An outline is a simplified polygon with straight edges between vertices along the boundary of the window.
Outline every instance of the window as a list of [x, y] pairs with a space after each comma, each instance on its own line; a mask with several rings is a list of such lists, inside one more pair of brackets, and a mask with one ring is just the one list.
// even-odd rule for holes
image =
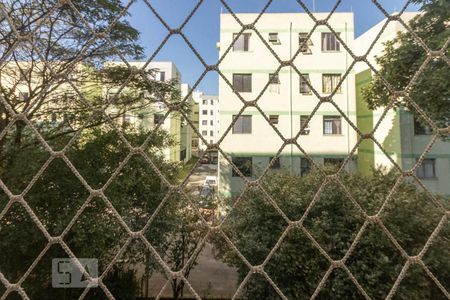
[[213, 144], [213, 140], [210, 140], [210, 144]]
[[[233, 163], [236, 167], [242, 174], [243, 176], [247, 177], [251, 177], [252, 175], [252, 158], [250, 157], [233, 157], [232, 160]], [[239, 175], [233, 167], [232, 172], [232, 176], [235, 177], [239, 177]]]
[[300, 169], [301, 176], [303, 176], [310, 171], [311, 167], [311, 165], [310, 161], [306, 158], [301, 157], [301, 164]]
[[337, 167], [339, 167], [343, 164], [344, 160], [343, 158], [324, 158], [324, 165], [329, 165]]
[[252, 75], [250, 74], [233, 74], [233, 88], [238, 92], [251, 92], [252, 90]]
[[338, 40], [334, 34], [332, 33], [322, 33], [322, 51], [326, 52], [328, 51], [332, 52], [333, 51], [340, 51], [340, 44]]
[[207, 131], [205, 130], [203, 130], [202, 133], [203, 136], [207, 136]]
[[165, 72], [161, 71], [159, 74], [160, 78], [160, 81], [165, 81]]
[[341, 124], [341, 117], [339, 116], [324, 116], [323, 121], [323, 132], [325, 135], [340, 134], [342, 133]]
[[[133, 117], [129, 114], [124, 114], [122, 117], [124, 125], [125, 124], [127, 124], [131, 122], [131, 117]], [[64, 114], [64, 122], [68, 122], [69, 120], [69, 119], [67, 115], [68, 114]]]
[[280, 44], [280, 39], [279, 41], [278, 33], [274, 32], [270, 33], [269, 34], [269, 42], [273, 43], [274, 44]]
[[311, 94], [311, 90], [307, 83], [311, 83], [310, 80], [309, 74], [300, 74], [303, 76], [300, 76], [300, 93], [303, 94]]
[[214, 110], [210, 110], [210, 115], [214, 115]]
[[19, 100], [22, 101], [28, 101], [29, 99], [29, 93], [27, 92], [19, 92]]
[[[336, 88], [341, 80], [341, 74], [324, 74], [322, 75], [323, 93], [332, 93]], [[338, 90], [337, 88], [337, 93], [341, 93], [341, 87], [340, 85]]]
[[[236, 122], [233, 127], [232, 132], [234, 134], [240, 134], [251, 133], [252, 131], [252, 116], [248, 115], [242, 115], [237, 118]], [[233, 121], [235, 117], [236, 116], [233, 116]]]
[[206, 110], [202, 110], [202, 115], [207, 115], [208, 111]]
[[214, 100], [211, 99], [210, 102], [211, 105], [214, 105]]
[[248, 52], [249, 50], [249, 45], [251, 34], [249, 33], [243, 33], [238, 36], [240, 37], [236, 37], [239, 35], [236, 33], [234, 34], [233, 35], [233, 40], [235, 40], [235, 42], [233, 46], [233, 51], [241, 51]]
[[274, 74], [269, 74], [269, 80], [270, 84], [280, 84], [279, 76], [280, 75], [276, 74], [272, 73]]
[[308, 33], [299, 33], [299, 43], [300, 49], [303, 54], [312, 54], [312, 52], [309, 46], [312, 46], [313, 44], [310, 38], [307, 41]]
[[210, 120], [210, 125], [213, 126], [214, 124], [213, 120]]
[[280, 158], [278, 157], [270, 157], [269, 162], [269, 164], [272, 163], [270, 166], [270, 168], [274, 169], [278, 169], [281, 168]]
[[[301, 129], [304, 125], [305, 126], [307, 120], [308, 120], [309, 116], [305, 115], [301, 115], [303, 116], [300, 116], [300, 123]], [[302, 130], [300, 134], [303, 135], [309, 135], [310, 131], [310, 129], [309, 125], [310, 124], [306, 125], [303, 130]]]
[[269, 74], [269, 92], [274, 93], [279, 93], [280, 91], [280, 84], [279, 75], [277, 74]]
[[202, 120], [202, 125], [207, 125], [207, 120]]
[[164, 115], [162, 114], [154, 114], [154, 123], [155, 125], [162, 124], [164, 121]]
[[214, 136], [214, 131], [212, 129], [210, 132], [210, 136]]
[[279, 116], [277, 115], [271, 115], [269, 117], [271, 125], [272, 124], [276, 124], [274, 125], [278, 124], [279, 120]]
[[[435, 165], [435, 159], [424, 159], [421, 164], [417, 167], [416, 172], [416, 176], [421, 179], [431, 179], [436, 178]], [[416, 163], [418, 160], [417, 158]]]
[[432, 133], [432, 128], [422, 123], [424, 123], [421, 118], [414, 117], [414, 134], [417, 135], [431, 135]]
[[203, 100], [202, 103], [203, 105], [207, 105], [207, 100]]

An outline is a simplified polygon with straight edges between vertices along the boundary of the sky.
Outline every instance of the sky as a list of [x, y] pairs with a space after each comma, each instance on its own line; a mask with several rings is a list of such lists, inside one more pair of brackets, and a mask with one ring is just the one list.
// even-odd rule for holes
[[[207, 64], [215, 64], [218, 60], [218, 52], [216, 45], [219, 40], [219, 21], [221, 12], [227, 13], [228, 11], [219, 0], [204, 0], [187, 25], [183, 28], [183, 32]], [[129, 15], [125, 18], [141, 33], [140, 37], [141, 43], [145, 48], [146, 60], [157, 50], [168, 33], [166, 29], [148, 7], [143, 0], [136, 0], [129, 9]], [[181, 73], [183, 83], [187, 83], [192, 87], [205, 69], [183, 39], [178, 35], [173, 35], [152, 60], [157, 61], [173, 61]], [[363, 33], [385, 18], [382, 12], [375, 6], [371, 0], [342, 0], [337, 10], [341, 12], [353, 11], [355, 26], [355, 38]], [[200, 0], [148, 0], [154, 8], [171, 28], [178, 28]], [[225, 0], [235, 13], [260, 13], [268, 0]], [[296, 0], [274, 0], [266, 12], [304, 12]], [[209, 72], [195, 89], [211, 95], [218, 94], [218, 74], [214, 72]], [[329, 12], [335, 4], [337, 0], [303, 0], [309, 9], [316, 12]], [[388, 13], [400, 11], [408, 0], [378, 0]], [[418, 6], [408, 5], [406, 11], [418, 11]]]

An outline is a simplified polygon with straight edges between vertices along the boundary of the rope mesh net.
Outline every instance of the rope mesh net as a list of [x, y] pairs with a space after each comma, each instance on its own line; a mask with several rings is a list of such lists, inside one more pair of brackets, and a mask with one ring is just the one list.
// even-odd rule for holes
[[[8, 3], [0, 5], [0, 15], [15, 40], [14, 44], [8, 48], [0, 63], [0, 71], [6, 67], [10, 55], [19, 47], [26, 47], [34, 52], [56, 80], [61, 80], [73, 90], [84, 107], [92, 113], [89, 117], [93, 122], [100, 115], [116, 133], [128, 152], [105, 184], [99, 188], [93, 188], [72, 163], [66, 152], [87, 125], [80, 127], [62, 150], [55, 151], [28, 117], [31, 106], [20, 112], [14, 109], [4, 97], [0, 97], [0, 102], [11, 119], [0, 134], [0, 140], [4, 138], [16, 121], [22, 121], [30, 128], [41, 146], [49, 153], [49, 157], [20, 194], [12, 192], [4, 181], [0, 179], [0, 187], [9, 199], [0, 213], [0, 220], [6, 215], [13, 205], [18, 204], [24, 209], [46, 240], [47, 244], [17, 282], [10, 282], [5, 274], [0, 269], [0, 282], [6, 289], [0, 299], [5, 299], [15, 291], [24, 299], [32, 297], [22, 285], [52, 245], [59, 244], [70, 258], [78, 259], [64, 239], [94, 197], [102, 199], [127, 235], [126, 240], [98, 278], [92, 278], [81, 264], [76, 265], [90, 281], [96, 282], [110, 300], [115, 298], [103, 280], [124, 253], [133, 240], [141, 240], [165, 274], [167, 280], [156, 298], [160, 298], [172, 279], [181, 279], [195, 298], [202, 299], [185, 275], [187, 266], [203, 248], [210, 236], [220, 236], [250, 270], [238, 287], [233, 298], [237, 298], [255, 273], [261, 275], [282, 299], [288, 299], [264, 269], [290, 231], [298, 228], [328, 262], [329, 266], [310, 297], [316, 299], [334, 269], [342, 269], [360, 293], [367, 299], [371, 297], [346, 264], [348, 259], [363, 237], [368, 226], [373, 223], [382, 230], [405, 260], [404, 264], [386, 298], [391, 300], [410, 267], [415, 264], [420, 266], [445, 296], [450, 300], [450, 293], [424, 262], [423, 258], [433, 241], [448, 221], [450, 212], [428, 189], [417, 176], [415, 172], [440, 136], [449, 133], [449, 128], [439, 128], [434, 122], [409, 95], [410, 88], [415, 85], [426, 66], [434, 59], [443, 59], [450, 67], [450, 60], [444, 53], [449, 40], [442, 49], [430, 49], [401, 17], [411, 1], [407, 1], [399, 14], [391, 16], [377, 0], [371, 0], [376, 8], [388, 19], [364, 55], [358, 57], [328, 22], [342, 2], [337, 0], [325, 19], [319, 19], [302, 0], [297, 0], [298, 4], [315, 24], [290, 60], [282, 60], [258, 30], [257, 24], [274, 0], [269, 0], [253, 22], [249, 24], [243, 23], [226, 0], [219, 1], [241, 28], [215, 65], [208, 65], [183, 31], [205, 1], [199, 0], [178, 28], [172, 28], [161, 15], [149, 0], [143, 0], [149, 10], [169, 33], [141, 68], [133, 67], [109, 38], [108, 33], [128, 11], [134, 1], [130, 0], [112, 23], [100, 33], [89, 23], [77, 9], [72, 0], [59, 0], [34, 27], [33, 31], [23, 35], [15, 25], [14, 15], [8, 14]], [[244, 182], [244, 189], [233, 205], [233, 210], [248, 189], [258, 189], [287, 225], [263, 263], [259, 265], [252, 265], [222, 228], [228, 217], [213, 225], [199, 213], [200, 220], [208, 230], [183, 269], [176, 271], [172, 270], [144, 234], [171, 196], [175, 194], [189, 203], [197, 212], [201, 209], [185, 189], [199, 162], [193, 167], [181, 183], [174, 183], [165, 176], [145, 150], [150, 137], [137, 147], [130, 142], [107, 112], [107, 108], [114, 104], [114, 96], [98, 107], [84, 98], [79, 86], [72, 82], [70, 74], [84, 58], [83, 54], [98, 40], [102, 40], [111, 47], [130, 72], [130, 77], [118, 90], [119, 94], [135, 76], [141, 76], [144, 81], [150, 80], [143, 72], [173, 36], [180, 36], [204, 68], [203, 72], [180, 104], [175, 105], [162, 99], [168, 109], [164, 119], [176, 112], [211, 151], [216, 149]], [[316, 170], [321, 168], [297, 141], [323, 103], [330, 103], [357, 134], [357, 142], [337, 172], [331, 175], [322, 171], [325, 180], [299, 220], [292, 220], [278, 205], [276, 199], [266, 191], [261, 181], [285, 147], [292, 146], [298, 149]], [[286, 138], [271, 121], [258, 102], [270, 86], [270, 80], [255, 99], [248, 101], [235, 89], [229, 79], [220, 71], [220, 65], [244, 31], [254, 33], [280, 65], [273, 74], [279, 74], [282, 68], [289, 67], [303, 80], [319, 102], [293, 138]], [[396, 189], [405, 178], [413, 178], [428, 194], [430, 200], [443, 215], [418, 255], [410, 256], [384, 223], [380, 215], [395, 195]], [[26, 200], [26, 196], [52, 162], [61, 158], [89, 195], [59, 236], [52, 235]], [[104, 192], [134, 155], [142, 157], [168, 188], [166, 195], [141, 229], [136, 231], [129, 226]], [[317, 202], [326, 184], [331, 182], [339, 186], [365, 220], [344, 256], [338, 260], [333, 259], [304, 225], [304, 220]], [[399, 172], [398, 180], [376, 214], [370, 215], [363, 209], [342, 180], [340, 174], [364, 140], [370, 140], [381, 150]], [[233, 162], [228, 153], [221, 149], [221, 143], [230, 132], [238, 119], [248, 107], [256, 109], [283, 142], [278, 152], [257, 178], [247, 178]], [[405, 170], [393, 159], [374, 135], [383, 119], [399, 98], [408, 103], [432, 127], [433, 133], [431, 140], [412, 169]], [[209, 72], [216, 72], [242, 103], [242, 108], [216, 143], [210, 144], [199, 131], [182, 105], [187, 100]], [[398, 22], [408, 31], [427, 54], [427, 57], [405, 90], [397, 91], [381, 75], [368, 59], [369, 54], [390, 22]], [[371, 132], [362, 132], [334, 100], [335, 95], [357, 62], [365, 63], [374, 74], [379, 77], [391, 95], [391, 103], [386, 106], [382, 116]], [[305, 77], [299, 66], [293, 62], [302, 53], [302, 49], [319, 26], [325, 26], [336, 38], [353, 60], [332, 93], [324, 97]], [[33, 35], [46, 20], [62, 6], [71, 8], [84, 26], [88, 37], [86, 45], [75, 57], [64, 73], [58, 73], [36, 44]], [[87, 287], [81, 295], [80, 300], [87, 295], [91, 287]], [[53, 82], [49, 82], [45, 88], [50, 88]], [[152, 131], [157, 131], [161, 125], [157, 125]]]

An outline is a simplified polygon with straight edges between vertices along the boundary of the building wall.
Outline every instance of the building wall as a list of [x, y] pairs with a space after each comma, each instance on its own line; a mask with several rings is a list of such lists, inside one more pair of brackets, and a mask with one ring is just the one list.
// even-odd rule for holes
[[[205, 140], [209, 143], [216, 143], [220, 135], [219, 112], [219, 100], [218, 96], [214, 95], [205, 95], [201, 94], [199, 101], [199, 124], [200, 132]], [[200, 141], [200, 148], [204, 151], [208, 146], [202, 141]], [[205, 116], [204, 111], [207, 111]]]
[[[388, 170], [394, 167], [392, 161], [405, 171], [413, 167], [432, 139], [432, 135], [415, 135], [414, 130], [414, 121], [413, 114], [405, 109], [390, 110], [382, 117], [386, 108], [382, 107], [370, 111], [361, 94], [361, 89], [369, 84], [373, 76], [373, 71], [365, 64], [359, 63], [356, 67], [357, 73], [356, 78], [358, 127], [365, 133], [379, 125], [374, 135], [375, 139], [379, 141], [388, 156], [376, 145], [370, 141], [364, 142], [360, 145], [358, 164], [360, 173], [368, 174], [367, 170], [373, 167], [383, 167]], [[420, 179], [432, 192], [450, 197], [450, 141], [437, 140], [426, 158], [435, 159], [435, 166], [436, 178]], [[375, 57], [383, 54], [384, 43], [395, 38], [398, 32], [406, 30], [399, 22], [390, 22], [374, 45], [367, 58], [377, 68]], [[355, 55], [364, 55], [380, 31], [386, 20], [384, 20], [356, 39]], [[419, 13], [404, 13], [401, 18], [406, 22], [421, 14]]]
[[[259, 98], [258, 103], [265, 115], [261, 114], [256, 108], [249, 107], [242, 114], [252, 116], [252, 134], [233, 134], [229, 127], [234, 115], [237, 115], [244, 105], [224, 79], [220, 78], [219, 83], [220, 117], [220, 133], [227, 133], [220, 146], [229, 157], [240, 156], [252, 156], [256, 162], [262, 157], [266, 160], [276, 154], [283, 144], [283, 140], [280, 135], [287, 139], [294, 137], [300, 131], [300, 115], [310, 115], [319, 102], [315, 94], [305, 95], [300, 93], [300, 77], [292, 67], [285, 67], [280, 70], [278, 88], [269, 88], [258, 98], [268, 83], [270, 73], [274, 73], [280, 65], [257, 35], [253, 32], [250, 38], [249, 52], [241, 52], [230, 50], [220, 65], [220, 70], [231, 84], [233, 80], [233, 73], [252, 73], [252, 93], [240, 93], [244, 100], [249, 101]], [[305, 151], [320, 162], [326, 157], [346, 157], [356, 144], [356, 133], [342, 117], [342, 135], [323, 135], [323, 116], [340, 116], [336, 108], [331, 103], [322, 103], [309, 123], [310, 135], [301, 135], [298, 141]], [[283, 60], [289, 60], [299, 47], [299, 33], [312, 31], [314, 24], [308, 15], [300, 13], [296, 14], [264, 14], [258, 22], [257, 28], [279, 57]], [[351, 58], [342, 46], [339, 52], [321, 52], [321, 33], [330, 31], [324, 26], [318, 26], [312, 35], [311, 55], [300, 54], [295, 58], [294, 63], [301, 73], [309, 73], [312, 86], [322, 95], [328, 95], [322, 92], [322, 74], [344, 74], [350, 65]], [[351, 70], [341, 87], [342, 91], [332, 98], [352, 122], [356, 123], [355, 82], [354, 74]], [[338, 32], [349, 47], [354, 47], [353, 13], [335, 13], [330, 20], [331, 26]], [[233, 33], [239, 32], [241, 28], [230, 14], [221, 14], [220, 46], [219, 56], [223, 55], [233, 40]], [[238, 178], [232, 178], [226, 161], [221, 157], [219, 169], [220, 175], [219, 183], [221, 191], [225, 194], [235, 193], [234, 187], [227, 182], [239, 180]], [[295, 160], [303, 155], [300, 149], [289, 146], [283, 149], [282, 156], [288, 156], [289, 169], [296, 169]], [[244, 24], [252, 23], [257, 14], [237, 14]], [[271, 115], [278, 115], [279, 123], [275, 126], [279, 134], [269, 125], [267, 118]], [[268, 42], [268, 34], [277, 31], [280, 43], [274, 44]], [[328, 14], [318, 13], [314, 15], [319, 19], [325, 18]], [[356, 163], [351, 161], [349, 168], [353, 168]], [[331, 147], [324, 147], [324, 145], [334, 145]]]

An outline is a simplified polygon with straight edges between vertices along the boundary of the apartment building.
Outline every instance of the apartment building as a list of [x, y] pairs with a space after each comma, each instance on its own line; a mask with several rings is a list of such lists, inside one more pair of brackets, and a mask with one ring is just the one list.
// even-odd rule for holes
[[[199, 119], [199, 132], [209, 145], [217, 142], [220, 137], [219, 116], [219, 100], [217, 95], [206, 95], [202, 92], [198, 91], [194, 93], [194, 101], [198, 103]], [[207, 144], [203, 140], [199, 139], [199, 148], [202, 153], [207, 149]], [[208, 154], [213, 162], [216, 162], [218, 157], [217, 151], [210, 151]]]
[[[296, 174], [303, 174], [311, 168], [311, 163], [296, 145], [283, 146], [283, 139], [292, 139], [304, 128], [296, 142], [304, 149], [316, 164], [341, 164], [356, 145], [357, 135], [342, 116], [335, 106], [330, 103], [319, 104], [319, 100], [311, 90], [310, 85], [322, 96], [330, 96], [334, 90], [333, 99], [342, 111], [352, 122], [356, 123], [355, 79], [353, 70], [344, 76], [352, 61], [350, 56], [328, 27], [320, 25], [308, 37], [314, 26], [313, 20], [306, 13], [268, 13], [261, 16], [256, 25], [257, 30], [262, 34], [262, 40], [253, 30], [246, 30], [238, 37], [241, 27], [230, 14], [221, 14], [220, 29], [219, 58], [229, 50], [219, 69], [227, 79], [219, 78], [219, 95], [220, 133], [226, 135], [220, 146], [226, 155], [237, 167], [242, 175], [255, 179], [270, 164], [271, 171], [284, 169]], [[243, 181], [222, 154], [219, 159], [219, 192], [225, 196], [235, 195], [241, 192]], [[354, 45], [353, 13], [334, 13], [328, 22], [342, 40], [352, 49]], [[294, 58], [295, 53], [299, 51], [293, 62], [297, 70], [287, 65], [277, 72], [280, 64], [268, 48], [267, 43], [284, 62]], [[236, 14], [245, 25], [253, 23], [258, 14]], [[257, 100], [260, 111], [255, 107], [250, 106], [241, 112], [245, 101]], [[345, 168], [352, 170], [357, 170], [355, 154]], [[315, 17], [320, 20], [327, 17], [329, 13], [314, 13]], [[234, 93], [233, 88], [243, 98], [241, 99]], [[234, 125], [230, 126], [234, 119]]]
[[[379, 122], [379, 127], [374, 134], [375, 139], [380, 142], [384, 150], [388, 153], [390, 158], [404, 170], [408, 170], [413, 167], [432, 139], [431, 130], [420, 123], [414, 113], [405, 108], [394, 110], [389, 110], [383, 119], [384, 106], [373, 111], [369, 110], [361, 94], [361, 90], [370, 83], [374, 72], [365, 64], [359, 62], [356, 68], [356, 91], [358, 126], [363, 132], [370, 132]], [[450, 196], [450, 141], [437, 140], [421, 165], [416, 169], [416, 174], [421, 180], [432, 192], [442, 195]], [[366, 139], [359, 149], [358, 170], [365, 175], [374, 166], [389, 169], [393, 168], [393, 163], [377, 145]], [[369, 62], [378, 69], [375, 57], [383, 55], [384, 43], [395, 38], [398, 32], [402, 32], [406, 30], [399, 22], [390, 22], [384, 30], [368, 55]], [[355, 40], [355, 54], [364, 56], [386, 22], [384, 19]], [[420, 13], [412, 12], [404, 12], [401, 17], [406, 23], [416, 17], [420, 16]]]
[[[53, 126], [69, 120], [71, 116], [70, 107], [78, 105], [76, 100], [78, 93], [69, 83], [64, 82], [56, 86], [42, 87], [41, 79], [44, 68], [44, 63], [35, 62], [32, 66], [30, 62], [8, 62], [2, 69], [0, 76], [0, 83], [5, 90], [10, 90], [15, 94], [7, 97], [17, 97], [19, 101], [25, 102], [33, 96], [38, 97], [45, 87], [48, 94], [45, 99], [40, 99], [42, 103], [37, 111], [33, 113], [35, 119], [42, 123], [47, 123]], [[144, 108], [131, 108], [118, 120], [119, 124], [127, 124], [128, 126], [141, 127], [148, 131], [152, 129], [157, 124], [162, 122], [160, 128], [167, 131], [175, 141], [175, 145], [161, 150], [166, 158], [172, 161], [188, 161], [192, 154], [191, 147], [192, 129], [177, 113], [171, 113], [164, 119], [167, 109], [163, 102], [158, 102]], [[109, 86], [89, 77], [89, 68], [80, 63], [70, 75], [69, 79], [85, 97], [95, 99], [95, 98], [112, 100], [119, 92], [118, 86]], [[163, 81], [174, 79], [181, 83], [181, 75], [173, 62], [151, 62], [146, 68], [156, 70], [152, 80]], [[185, 97], [189, 91], [189, 86], [178, 84], [181, 93], [181, 97]], [[105, 112], [113, 116], [118, 110], [111, 104]], [[144, 62], [128, 62], [133, 67], [140, 68], [144, 66]], [[125, 66], [124, 62], [106, 62], [107, 66], [121, 65]], [[133, 92], [129, 87], [120, 90], [121, 94]], [[64, 111], [54, 107], [59, 103], [64, 103]], [[192, 97], [188, 97], [187, 101], [189, 105], [193, 105]], [[57, 67], [54, 63], [53, 67]]]
[[[187, 123], [180, 114], [174, 112], [166, 116], [167, 108], [163, 102], [155, 102], [149, 107], [142, 109], [131, 110], [123, 117], [125, 122], [133, 126], [139, 127], [143, 127], [147, 129], [153, 128], [161, 122], [160, 128], [169, 133], [176, 144], [166, 149], [162, 149], [166, 158], [172, 161], [180, 161], [187, 162], [192, 156], [192, 140], [193, 130]], [[153, 80], [164, 81], [176, 80], [180, 93], [182, 100], [189, 94], [190, 88], [187, 84], [181, 84], [181, 74], [173, 62], [155, 61], [149, 63], [146, 68], [155, 71]], [[118, 87], [104, 87], [105, 93], [109, 93], [109, 97], [113, 97], [118, 90]], [[142, 68], [146, 62], [128, 62], [131, 67]], [[191, 95], [185, 102], [192, 107], [194, 103]], [[123, 62], [109, 62], [108, 65], [123, 65]], [[109, 112], [113, 112], [114, 108]]]

